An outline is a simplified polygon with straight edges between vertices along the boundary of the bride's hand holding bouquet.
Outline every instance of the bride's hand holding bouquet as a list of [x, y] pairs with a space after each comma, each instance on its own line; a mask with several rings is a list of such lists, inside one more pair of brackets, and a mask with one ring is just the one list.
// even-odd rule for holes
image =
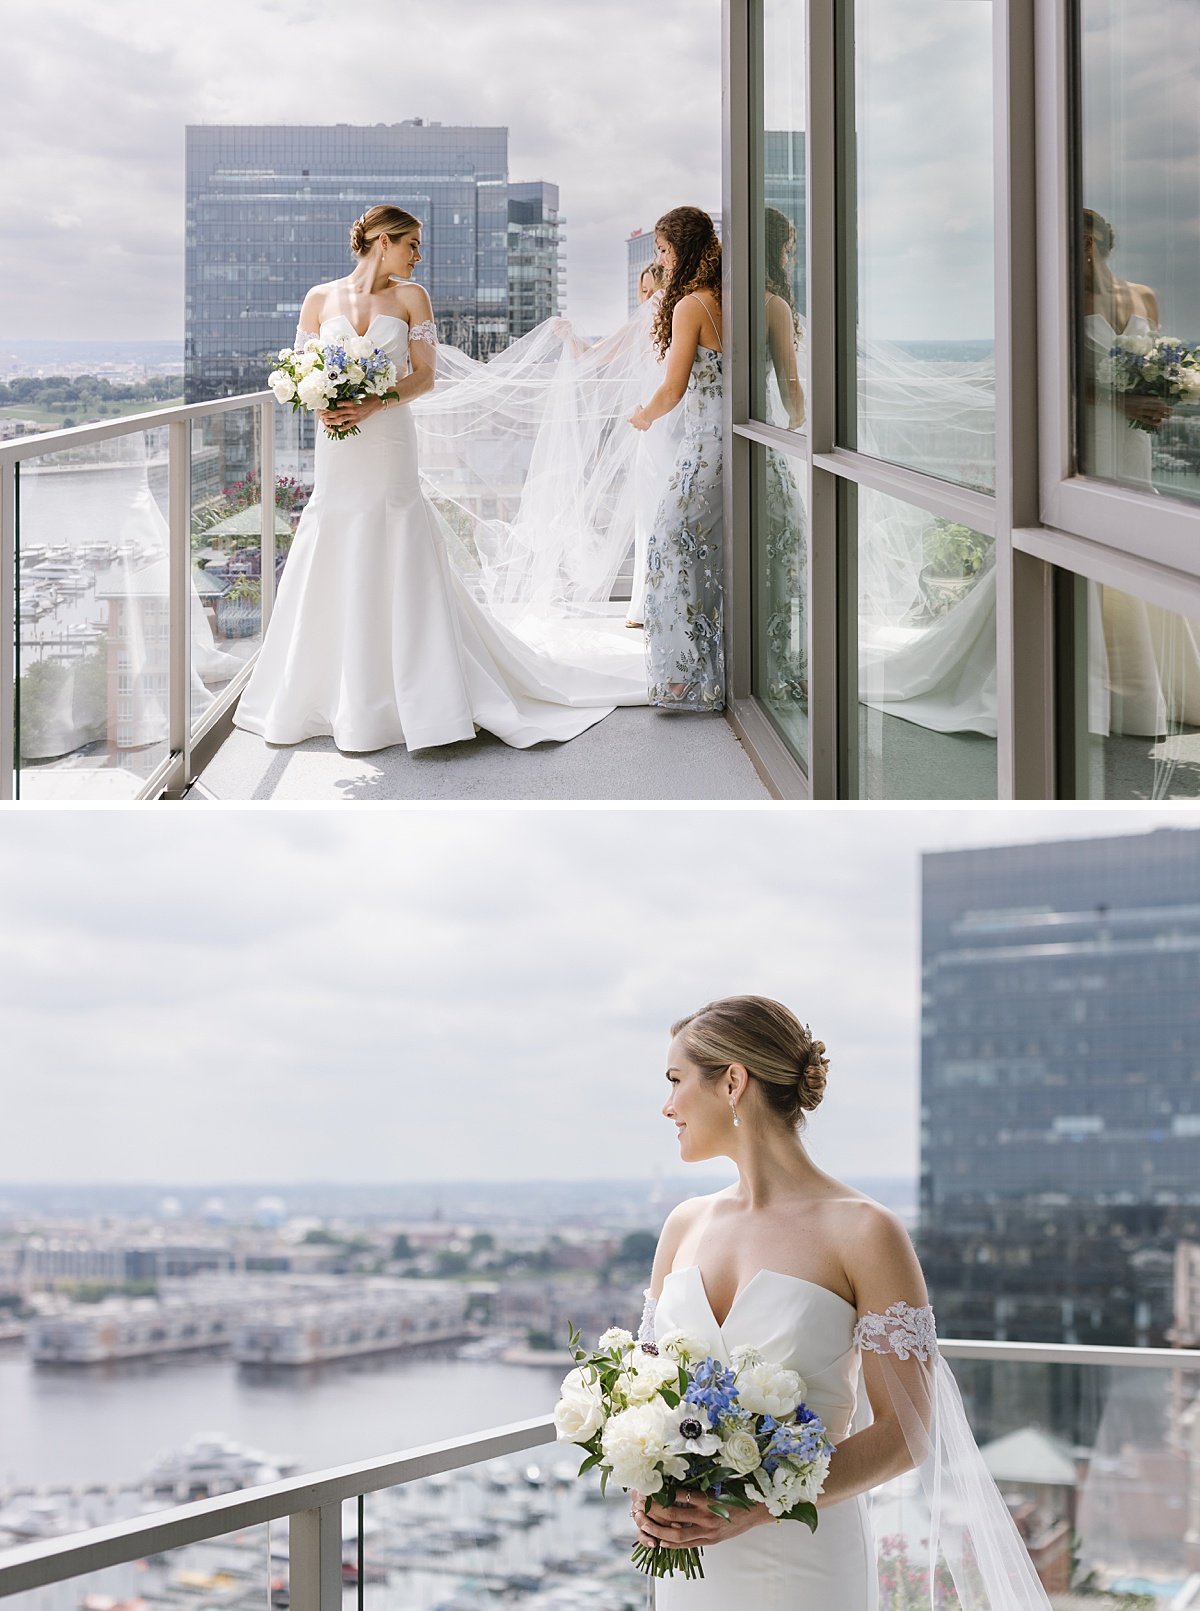
[[632, 1554], [633, 1563], [649, 1575], [703, 1577], [700, 1550], [770, 1518], [798, 1520], [817, 1528], [816, 1500], [822, 1489], [834, 1448], [819, 1417], [804, 1403], [805, 1384], [797, 1373], [767, 1361], [752, 1348], [735, 1349], [728, 1367], [707, 1354], [703, 1344], [679, 1331], [668, 1332], [659, 1343], [636, 1343], [629, 1332], [615, 1328], [603, 1334], [595, 1351], [578, 1348], [579, 1332], [571, 1331], [570, 1343], [577, 1365], [564, 1380], [555, 1416], [559, 1437], [587, 1451], [580, 1473], [598, 1467], [602, 1492], [610, 1476], [632, 1495], [639, 1537]]
[[323, 341], [318, 337], [309, 338], [300, 349], [284, 348], [278, 353], [277, 366], [268, 376], [268, 383], [278, 402], [317, 413], [328, 434], [338, 439], [358, 433], [361, 419], [399, 397], [395, 390], [396, 366], [369, 336], [350, 336], [341, 340]]

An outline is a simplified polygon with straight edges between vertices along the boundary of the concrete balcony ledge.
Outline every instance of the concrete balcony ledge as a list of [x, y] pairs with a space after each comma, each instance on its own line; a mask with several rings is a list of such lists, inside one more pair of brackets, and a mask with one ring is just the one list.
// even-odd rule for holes
[[472, 741], [411, 754], [401, 746], [367, 754], [340, 753], [331, 739], [313, 739], [292, 747], [276, 747], [234, 728], [185, 796], [191, 802], [298, 801], [765, 801], [771, 797], [730, 724], [718, 716], [659, 712], [646, 708], [622, 708], [569, 743], [545, 743], [528, 750], [512, 749], [485, 732]]

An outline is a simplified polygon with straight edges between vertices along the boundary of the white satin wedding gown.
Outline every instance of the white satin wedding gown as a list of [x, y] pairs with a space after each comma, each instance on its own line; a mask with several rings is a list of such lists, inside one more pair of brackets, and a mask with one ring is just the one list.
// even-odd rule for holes
[[857, 1314], [851, 1303], [816, 1283], [763, 1268], [738, 1292], [723, 1324], [717, 1322], [697, 1265], [669, 1272], [656, 1307], [649, 1299], [641, 1339], [679, 1329], [703, 1343], [713, 1358], [728, 1365], [733, 1350], [744, 1345], [802, 1375], [805, 1402], [821, 1417], [835, 1446], [871, 1422], [870, 1404], [861, 1383], [862, 1354], [870, 1351], [913, 1462], [913, 1470], [873, 1492], [821, 1508], [815, 1533], [799, 1522], [767, 1523], [703, 1549], [704, 1579], [669, 1577], [655, 1581], [654, 1611], [882, 1611], [880, 1582], [894, 1583], [899, 1557], [914, 1584], [937, 1580], [938, 1605], [970, 1607], [972, 1611], [1051, 1611], [1050, 1603], [973, 1438], [953, 1375], [938, 1351], [933, 1311], [897, 1302], [882, 1313]]
[[[546, 652], [508, 628], [474, 594], [447, 554], [453, 535], [421, 489], [411, 408], [396, 404], [367, 418], [358, 435], [336, 441], [317, 429], [314, 492], [296, 531], [263, 647], [234, 719], [237, 725], [279, 745], [330, 734], [342, 751], [367, 752], [402, 743], [416, 750], [472, 738], [481, 727], [515, 748], [574, 737], [621, 705], [645, 704], [646, 690], [638, 662], [614, 654], [610, 664]], [[393, 315], [376, 315], [367, 328], [403, 377], [408, 371], [409, 325]], [[322, 338], [355, 333], [349, 318], [338, 314], [322, 323]], [[412, 333], [414, 339], [435, 340], [431, 322]]]
[[[853, 1340], [858, 1316], [850, 1303], [822, 1286], [769, 1270], [760, 1270], [737, 1295], [723, 1325], [717, 1325], [698, 1267], [689, 1265], [666, 1276], [653, 1320], [657, 1336], [677, 1327], [705, 1342], [713, 1358], [727, 1364], [734, 1347], [752, 1345], [768, 1360], [799, 1372], [807, 1387], [805, 1402], [822, 1418], [835, 1445], [849, 1433], [857, 1405], [861, 1355]], [[796, 1521], [760, 1526], [703, 1551], [704, 1579], [663, 1578], [655, 1583], [655, 1611], [876, 1611], [878, 1599], [875, 1545], [864, 1496], [822, 1509], [816, 1533]]]

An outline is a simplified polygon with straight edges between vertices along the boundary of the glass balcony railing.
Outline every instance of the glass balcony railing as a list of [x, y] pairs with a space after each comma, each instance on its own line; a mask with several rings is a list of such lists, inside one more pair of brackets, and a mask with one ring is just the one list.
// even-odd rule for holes
[[[0, 798], [103, 800], [153, 797], [190, 780], [192, 750], [235, 700], [262, 635], [303, 491], [293, 481], [276, 482], [274, 399], [264, 392], [0, 443], [0, 633], [11, 648], [0, 660]], [[260, 488], [276, 485], [275, 508], [265, 509]]]
[[[272, 1608], [281, 1611], [379, 1611], [401, 1604], [413, 1611], [456, 1611], [500, 1603], [552, 1610], [629, 1611], [646, 1604], [646, 1584], [629, 1564], [629, 1522], [624, 1495], [600, 1500], [596, 1481], [575, 1481], [575, 1450], [555, 1446], [552, 1420], [540, 1418], [393, 1456], [305, 1476], [0, 1552], [0, 1596], [21, 1611], [143, 1611], [150, 1604]], [[955, 1370], [978, 1442], [1052, 1602], [1069, 1611], [1200, 1611], [1200, 1351], [947, 1341], [941, 1347]], [[901, 1538], [920, 1538], [916, 1484], [903, 1476], [873, 1494], [873, 1521], [890, 1568], [879, 1611], [904, 1611], [930, 1602], [926, 1568], [905, 1557]]]

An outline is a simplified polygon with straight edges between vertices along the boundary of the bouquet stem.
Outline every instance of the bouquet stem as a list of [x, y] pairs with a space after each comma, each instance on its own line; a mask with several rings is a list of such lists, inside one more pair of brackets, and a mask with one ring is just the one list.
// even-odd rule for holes
[[673, 1576], [678, 1572], [688, 1579], [705, 1578], [702, 1563], [702, 1549], [693, 1547], [681, 1548], [670, 1548], [659, 1544], [647, 1545], [639, 1543], [633, 1547], [631, 1559], [636, 1567], [651, 1577]]

